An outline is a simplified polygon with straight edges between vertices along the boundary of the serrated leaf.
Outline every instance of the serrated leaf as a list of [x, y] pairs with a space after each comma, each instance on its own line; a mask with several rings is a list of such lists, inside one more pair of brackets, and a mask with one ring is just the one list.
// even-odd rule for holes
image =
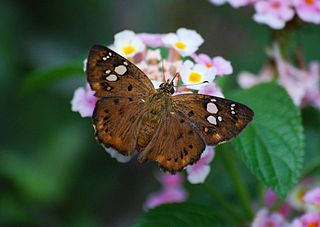
[[298, 109], [293, 103], [286, 91], [278, 85], [271, 83], [257, 86], [247, 90], [243, 90], [231, 96], [236, 100], [244, 103], [254, 110], [255, 114], [253, 122], [242, 132], [240, 136], [231, 143], [240, 155], [242, 159], [255, 176], [265, 184], [270, 187], [282, 197], [286, 197], [288, 192], [297, 182], [300, 176], [304, 155], [304, 141], [303, 130], [300, 113]]
[[44, 88], [60, 80], [76, 75], [84, 75], [83, 69], [82, 67], [82, 63], [79, 61], [80, 62], [70, 63], [58, 66], [33, 72], [27, 75], [27, 77], [22, 86], [22, 92], [33, 92], [39, 89]]
[[177, 227], [180, 226], [189, 227], [200, 226], [204, 227], [221, 226], [228, 226], [220, 219], [216, 216], [213, 208], [206, 206], [197, 204], [185, 203], [181, 203], [179, 204], [168, 204], [157, 207], [143, 214], [137, 221], [134, 227], [144, 227], [173, 226]]

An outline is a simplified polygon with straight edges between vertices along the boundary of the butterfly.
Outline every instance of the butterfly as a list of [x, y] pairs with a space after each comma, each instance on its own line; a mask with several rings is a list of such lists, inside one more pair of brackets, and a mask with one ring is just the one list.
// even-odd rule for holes
[[173, 83], [168, 81], [162, 84], [156, 90], [149, 78], [135, 65], [109, 48], [99, 45], [94, 45], [89, 52], [86, 68], [87, 80], [98, 99], [96, 103], [93, 115], [93, 124], [97, 141], [107, 148], [113, 148], [123, 155], [132, 155], [137, 152], [139, 161], [155, 160], [162, 170], [174, 173], [180, 171], [188, 165], [196, 162], [200, 157], [206, 145], [216, 145], [231, 139], [239, 134], [253, 118], [254, 112], [245, 105], [223, 98], [200, 94], [186, 94], [174, 95]]

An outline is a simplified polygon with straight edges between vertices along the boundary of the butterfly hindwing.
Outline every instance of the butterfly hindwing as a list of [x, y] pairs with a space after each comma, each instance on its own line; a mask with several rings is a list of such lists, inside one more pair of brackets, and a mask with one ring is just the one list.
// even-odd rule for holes
[[108, 48], [100, 45], [95, 45], [90, 49], [89, 54], [86, 65], [87, 79], [92, 89], [96, 91], [95, 96], [100, 97], [112, 97], [116, 96], [125, 97], [129, 95], [144, 96], [156, 92], [151, 82], [145, 74], [141, 70], [128, 60], [124, 58], [115, 52]]
[[174, 113], [170, 113], [161, 120], [153, 137], [146, 148], [140, 153], [139, 158], [141, 160], [152, 160], [157, 161], [162, 169], [173, 173], [181, 170], [188, 165], [193, 163], [197, 161], [200, 157], [202, 152], [205, 148], [205, 144], [202, 138], [194, 128], [178, 115]]
[[141, 125], [141, 118], [143, 114], [143, 111], [137, 112], [135, 108], [143, 109], [143, 102], [139, 101], [141, 100], [137, 98], [126, 97], [128, 98], [114, 98], [102, 99], [98, 100], [93, 116], [93, 122], [95, 129], [95, 133], [97, 140], [101, 143], [106, 147], [111, 147], [115, 149], [119, 152], [124, 155], [130, 155], [134, 152], [136, 145], [138, 133]]
[[209, 145], [215, 145], [229, 140], [238, 135], [253, 118], [253, 111], [245, 105], [226, 99], [217, 97], [199, 94], [181, 94], [183, 95], [172, 96], [176, 107], [175, 111], [190, 124], [193, 125], [204, 139], [205, 143]]

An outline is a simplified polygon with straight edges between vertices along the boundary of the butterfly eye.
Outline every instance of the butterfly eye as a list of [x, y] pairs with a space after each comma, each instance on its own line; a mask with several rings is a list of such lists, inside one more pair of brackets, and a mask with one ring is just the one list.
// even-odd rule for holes
[[159, 87], [160, 87], [160, 88], [164, 86], [164, 83], [161, 83]]
[[170, 92], [172, 95], [175, 91], [173, 87], [170, 88]]

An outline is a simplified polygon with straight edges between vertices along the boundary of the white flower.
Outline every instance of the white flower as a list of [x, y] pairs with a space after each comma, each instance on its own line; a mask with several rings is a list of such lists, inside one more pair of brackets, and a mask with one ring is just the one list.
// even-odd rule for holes
[[145, 45], [142, 41], [133, 31], [125, 30], [124, 31], [117, 33], [114, 37], [114, 41], [115, 51], [121, 55], [125, 57], [132, 57], [137, 53], [141, 52], [145, 50]]
[[203, 83], [201, 82], [207, 81], [210, 83], [214, 80], [216, 73], [216, 69], [212, 67], [210, 68], [207, 67], [203, 64], [195, 64], [189, 60], [186, 60], [180, 68], [179, 71], [181, 78], [182, 82], [187, 85], [188, 85], [187, 88], [198, 90], [202, 88], [205, 84], [195, 85], [196, 84]]
[[102, 145], [106, 152], [110, 154], [111, 157], [116, 159], [118, 162], [125, 163], [130, 161], [133, 155], [131, 156], [127, 156], [123, 155], [116, 150], [110, 147], [110, 148], [105, 147], [103, 144]]
[[192, 54], [196, 51], [197, 51], [199, 47], [204, 41], [200, 34], [199, 34], [194, 30], [192, 30], [184, 28], [179, 28], [181, 29], [178, 29], [176, 34], [174, 33], [170, 33], [164, 36], [163, 39], [163, 43], [174, 48], [176, 50], [183, 56], [188, 56]]
[[203, 183], [210, 172], [210, 162], [213, 160], [215, 152], [214, 151], [213, 147], [209, 146], [208, 145], [201, 155], [201, 157], [196, 163], [192, 165], [188, 165], [186, 169], [188, 175], [187, 178], [190, 183], [195, 184]]
[[228, 1], [226, 0], [210, 0], [208, 1], [216, 5], [222, 5], [226, 3]]

